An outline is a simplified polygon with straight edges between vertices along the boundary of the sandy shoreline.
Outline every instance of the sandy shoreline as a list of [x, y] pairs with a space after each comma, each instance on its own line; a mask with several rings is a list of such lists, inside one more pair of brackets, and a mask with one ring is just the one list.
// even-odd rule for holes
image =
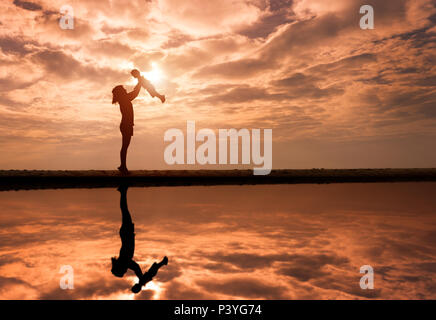
[[30, 170], [0, 170], [0, 191], [19, 190], [46, 189], [79, 188], [107, 188], [116, 187], [123, 183], [138, 187], [157, 186], [181, 186], [204, 185], [248, 185], [265, 184], [332, 183], [357, 183], [380, 182], [413, 182], [436, 181], [436, 168], [429, 169], [320, 169], [298, 170], [273, 170], [269, 176], [254, 176], [252, 170], [196, 170], [192, 171], [184, 170], [152, 171], [133, 171], [125, 177], [116, 171], [99, 170], [77, 171], [52, 171]]

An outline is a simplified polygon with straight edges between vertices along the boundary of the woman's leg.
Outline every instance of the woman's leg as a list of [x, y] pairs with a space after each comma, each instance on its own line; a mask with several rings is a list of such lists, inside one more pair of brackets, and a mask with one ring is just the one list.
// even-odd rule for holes
[[129, 134], [123, 134], [122, 137], [122, 147], [120, 152], [120, 156], [121, 164], [120, 169], [122, 169], [126, 170], [127, 168], [126, 163], [127, 151], [131, 141], [131, 135]]
[[120, 207], [122, 214], [122, 226], [129, 226], [133, 224], [132, 219], [130, 213], [128, 209], [127, 200], [127, 193], [128, 187], [126, 186], [120, 186], [118, 189], [120, 193]]

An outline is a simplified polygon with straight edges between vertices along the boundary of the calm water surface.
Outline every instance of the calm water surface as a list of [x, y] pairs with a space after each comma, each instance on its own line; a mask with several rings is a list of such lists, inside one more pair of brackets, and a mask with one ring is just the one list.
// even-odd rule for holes
[[[436, 299], [436, 183], [399, 183], [395, 184], [353, 184], [305, 185], [131, 188], [127, 191], [128, 206], [135, 226], [136, 238], [135, 259], [144, 271], [154, 262], [167, 255], [170, 261], [138, 295], [131, 293], [130, 288], [137, 280], [130, 270], [124, 278], [117, 278], [111, 274], [111, 257], [118, 255], [121, 244], [119, 230], [121, 225], [120, 194], [116, 189], [22, 191], [0, 193], [0, 299], [371, 299], [377, 298], [398, 299]], [[362, 290], [359, 285], [362, 265], [371, 265], [375, 271], [374, 290]], [[61, 265], [71, 265], [74, 271], [74, 290], [61, 290], [59, 284], [62, 276], [59, 272]]]

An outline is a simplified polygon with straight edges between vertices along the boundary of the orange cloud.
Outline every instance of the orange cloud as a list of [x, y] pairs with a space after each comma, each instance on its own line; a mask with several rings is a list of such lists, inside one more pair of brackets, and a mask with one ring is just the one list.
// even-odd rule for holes
[[[0, 168], [80, 169], [89, 168], [115, 168], [118, 141], [119, 110], [110, 104], [112, 87], [121, 84], [128, 86], [133, 83], [127, 70], [133, 66], [145, 72], [150, 71], [153, 63], [158, 64], [163, 76], [157, 87], [169, 97], [164, 107], [144, 94], [136, 102], [136, 147], [132, 148], [132, 168], [164, 169], [162, 136], [165, 130], [175, 127], [183, 128], [187, 120], [194, 120], [200, 125], [214, 129], [232, 127], [273, 128], [274, 167], [279, 168], [306, 167], [402, 167], [433, 166], [436, 156], [432, 148], [426, 148], [434, 138], [435, 71], [434, 62], [434, 4], [430, 0], [370, 1], [376, 16], [376, 30], [361, 30], [358, 25], [360, 1], [336, 1], [333, 5], [314, 0], [286, 1], [120, 1], [74, 1], [75, 30], [61, 30], [58, 23], [62, 1], [45, 1], [1, 2], [0, 47], [0, 106], [2, 139], [0, 149], [12, 156], [0, 159]], [[357, 151], [371, 158], [365, 162], [361, 156], [349, 157]], [[403, 150], [409, 150], [412, 156], [402, 157]], [[102, 158], [102, 151], [113, 155]], [[335, 157], [327, 149], [336, 149]], [[61, 144], [63, 153], [56, 152]], [[39, 142], [34, 146], [28, 139]]]

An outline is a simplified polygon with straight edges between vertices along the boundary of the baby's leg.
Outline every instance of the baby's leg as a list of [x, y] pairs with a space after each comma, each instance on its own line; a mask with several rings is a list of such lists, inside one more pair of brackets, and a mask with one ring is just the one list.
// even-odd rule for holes
[[153, 85], [148, 80], [144, 79], [143, 82], [143, 86], [149, 93], [153, 98], [156, 97], [158, 97], [161, 101], [163, 103], [166, 101], [165, 96], [158, 93]]
[[158, 268], [162, 267], [163, 265], [167, 265], [168, 263], [168, 258], [165, 256], [162, 260], [162, 261], [157, 264]]
[[146, 80], [146, 81], [143, 82], [143, 88], [147, 90], [150, 95], [154, 98], [154, 97], [158, 96], [158, 92], [156, 91], [154, 87], [150, 82]]
[[153, 278], [157, 274], [159, 270], [163, 265], [167, 265], [168, 263], [168, 259], [169, 258], [165, 257], [164, 258], [161, 262], [157, 263], [153, 263], [153, 264], [146, 273], [148, 277]]

